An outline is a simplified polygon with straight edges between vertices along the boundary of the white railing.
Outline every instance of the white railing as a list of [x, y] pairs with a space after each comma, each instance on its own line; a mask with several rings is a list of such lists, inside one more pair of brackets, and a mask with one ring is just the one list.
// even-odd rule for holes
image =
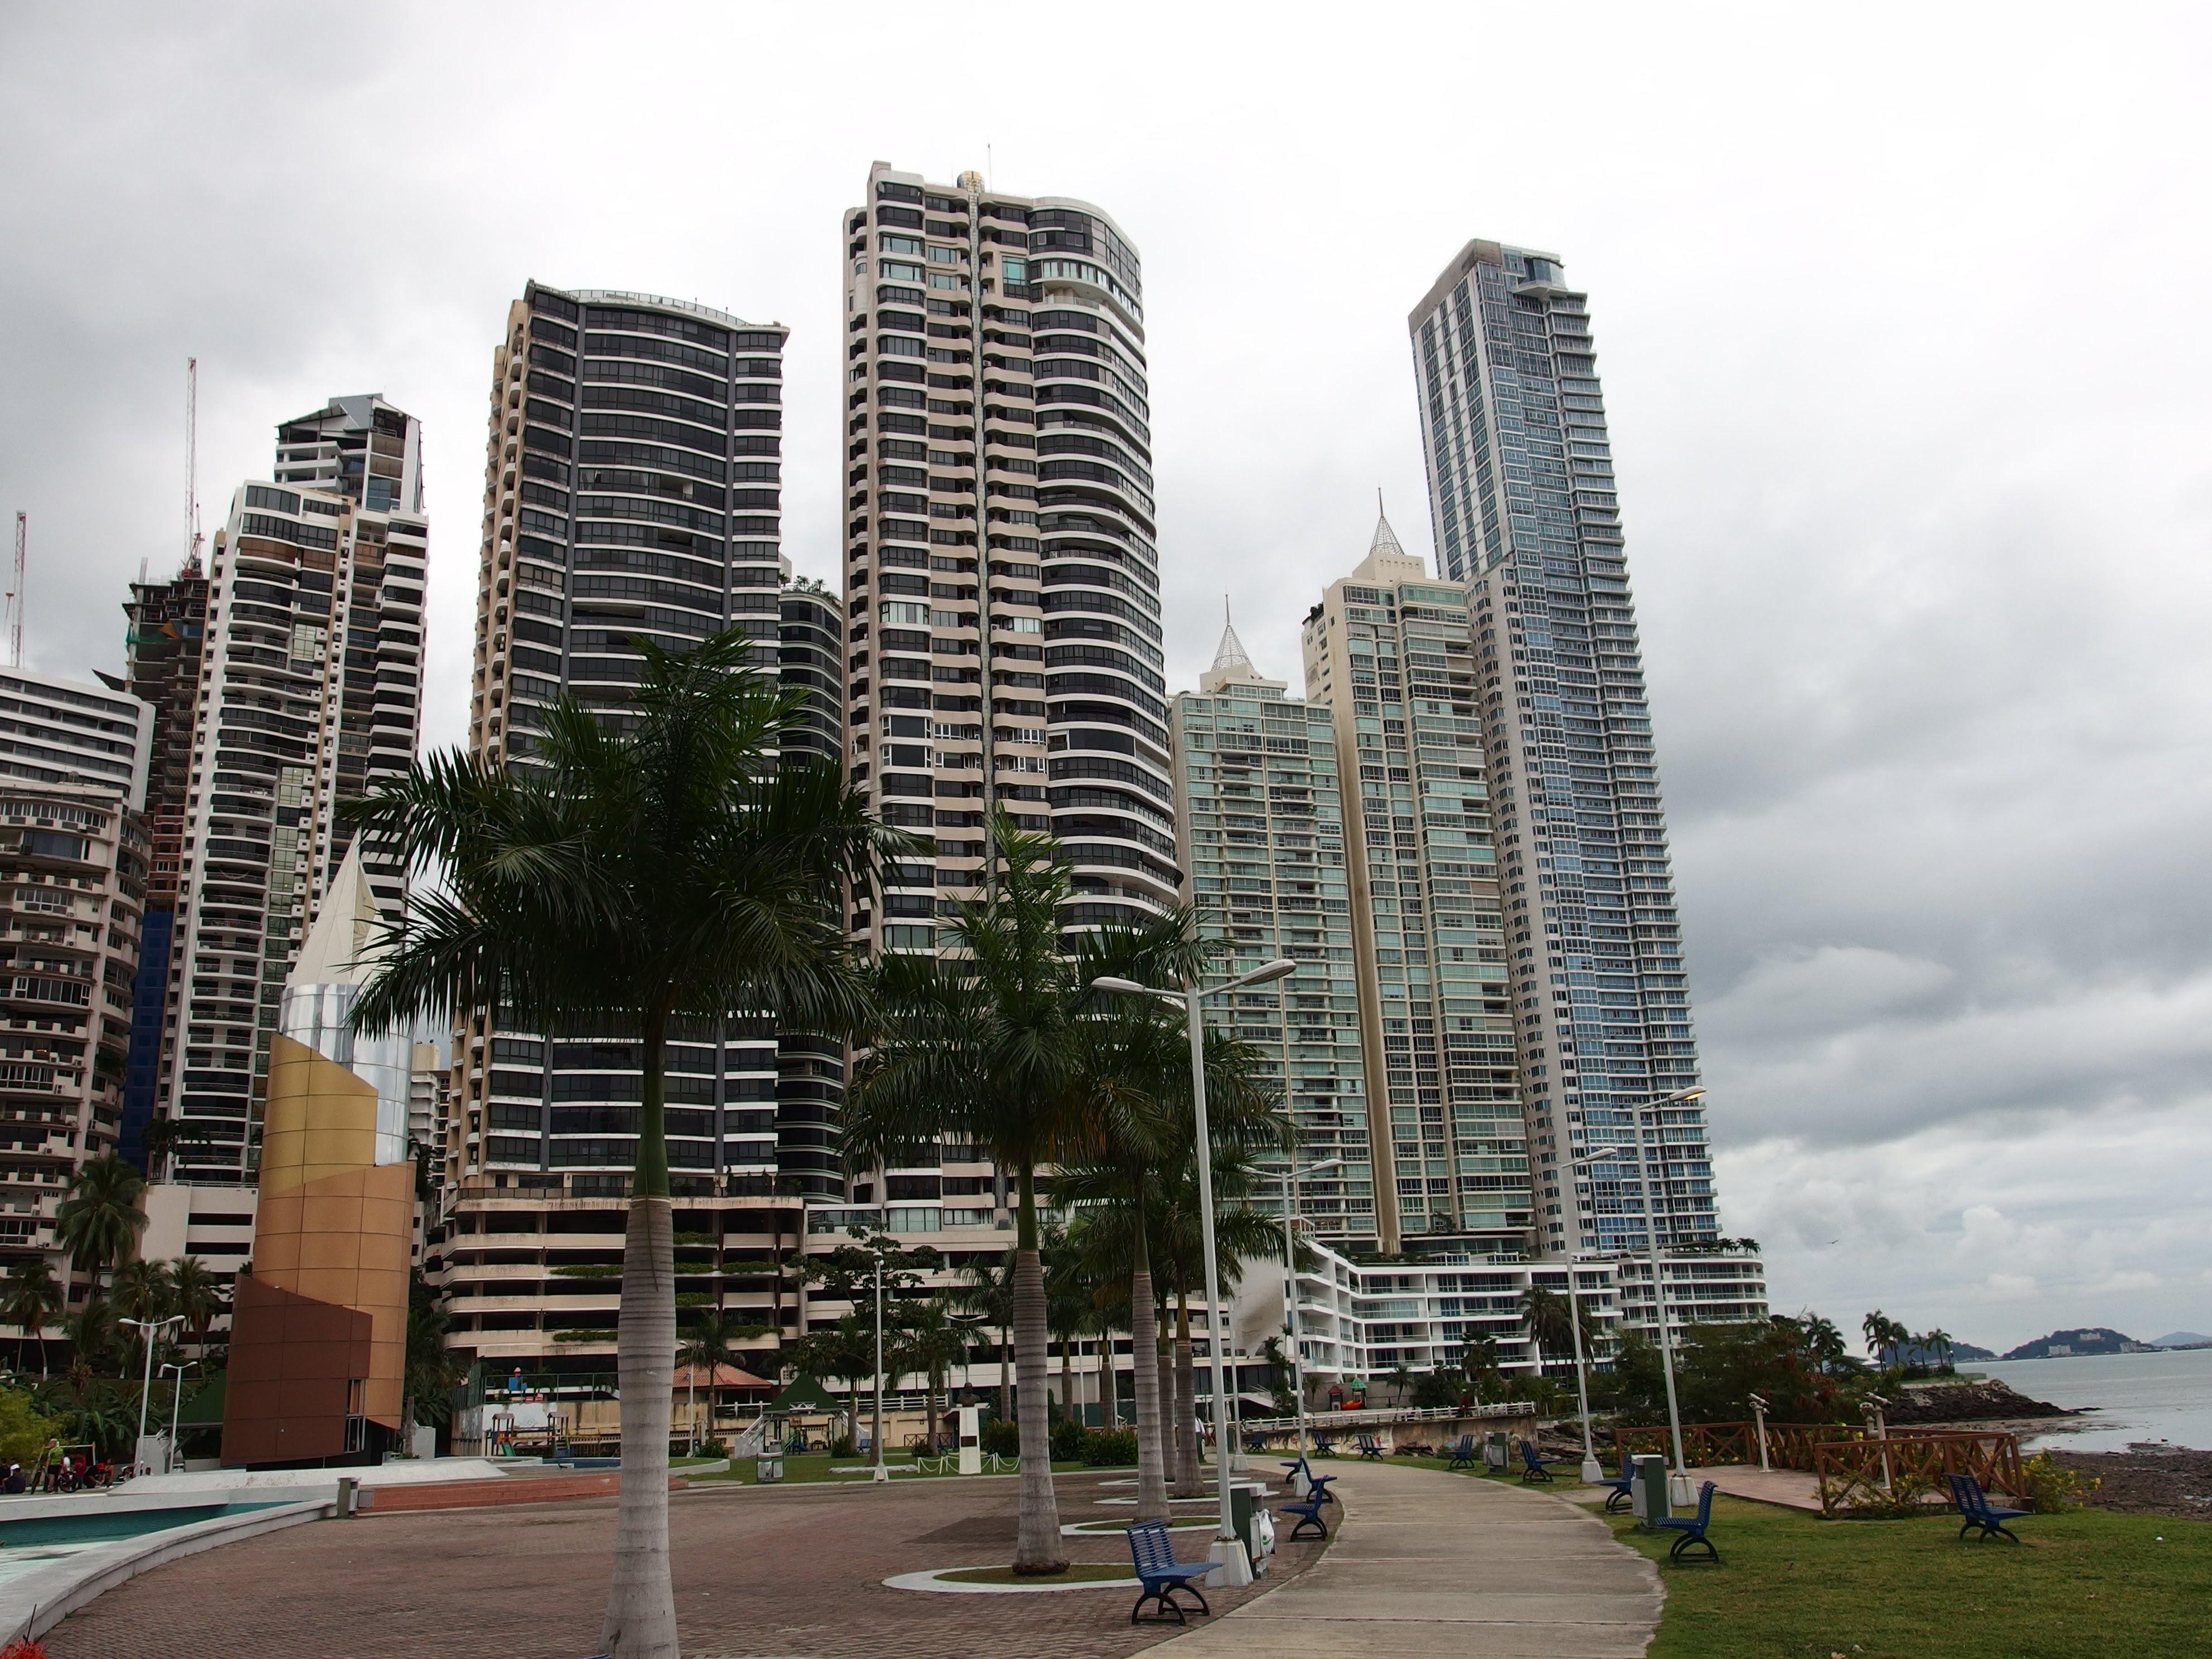
[[[1307, 1414], [1304, 1420], [1308, 1431], [1364, 1428], [1413, 1422], [1432, 1422], [1480, 1419], [1505, 1419], [1536, 1415], [1535, 1405], [1522, 1401], [1461, 1407], [1380, 1407], [1343, 1410]], [[1300, 1420], [1291, 1415], [1274, 1418], [1244, 1419], [1243, 1427], [1251, 1431], [1276, 1432], [1294, 1431]]]

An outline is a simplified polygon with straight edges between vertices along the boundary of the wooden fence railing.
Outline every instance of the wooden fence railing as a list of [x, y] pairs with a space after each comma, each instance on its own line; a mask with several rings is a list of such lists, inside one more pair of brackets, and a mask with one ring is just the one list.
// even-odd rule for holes
[[1814, 1469], [1824, 1515], [1917, 1501], [1923, 1494], [1940, 1504], [1950, 1501], [1942, 1477], [1954, 1474], [1972, 1474], [1985, 1491], [2018, 1496], [2024, 1484], [2016, 1435], [1995, 1431], [1903, 1435], [1821, 1444], [1815, 1449]]
[[[1760, 1462], [1758, 1425], [1753, 1422], [1685, 1424], [1683, 1431], [1685, 1459], [1692, 1465], [1739, 1464], [1756, 1467]], [[1858, 1440], [1865, 1436], [1863, 1429], [1844, 1425], [1810, 1425], [1768, 1422], [1765, 1429], [1768, 1463], [1770, 1467], [1814, 1472], [1817, 1448], [1826, 1444]], [[1670, 1431], [1663, 1425], [1616, 1428], [1615, 1444], [1627, 1452], [1670, 1453]]]

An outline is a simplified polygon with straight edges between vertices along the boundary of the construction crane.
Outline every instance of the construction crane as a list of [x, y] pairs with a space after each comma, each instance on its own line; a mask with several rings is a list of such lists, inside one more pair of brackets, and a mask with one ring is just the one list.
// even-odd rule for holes
[[199, 566], [203, 541], [197, 489], [197, 357], [188, 358], [187, 383], [187, 524], [188, 550], [185, 571], [196, 573]]
[[18, 509], [15, 518], [12, 585], [5, 594], [6, 609], [10, 623], [10, 666], [20, 668], [21, 665], [25, 577], [27, 555], [27, 514]]

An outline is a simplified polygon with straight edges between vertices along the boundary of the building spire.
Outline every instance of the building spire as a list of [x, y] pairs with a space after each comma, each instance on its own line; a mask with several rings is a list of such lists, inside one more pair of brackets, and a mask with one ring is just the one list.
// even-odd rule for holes
[[1267, 679], [1258, 672], [1234, 627], [1231, 617], [1229, 597], [1224, 593], [1224, 629], [1212, 664], [1200, 678], [1201, 690], [1213, 692], [1234, 686], [1271, 690], [1278, 694], [1286, 688], [1286, 683]]
[[1382, 491], [1378, 486], [1377, 494], [1378, 520], [1369, 550], [1370, 555], [1382, 553], [1401, 557], [1407, 556], [1388, 520], [1383, 507]]

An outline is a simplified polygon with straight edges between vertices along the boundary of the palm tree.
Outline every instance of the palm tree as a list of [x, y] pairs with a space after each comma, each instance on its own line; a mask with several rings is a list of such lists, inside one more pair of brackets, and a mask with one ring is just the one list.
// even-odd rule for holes
[[1536, 1358], [1536, 1375], [1541, 1378], [1544, 1356], [1547, 1352], [1555, 1357], [1571, 1348], [1576, 1334], [1566, 1296], [1532, 1284], [1520, 1297], [1522, 1315]]
[[985, 901], [963, 904], [939, 937], [944, 957], [890, 956], [879, 963], [876, 981], [880, 1023], [858, 1068], [842, 1116], [848, 1164], [855, 1168], [890, 1167], [938, 1136], [972, 1144], [1016, 1177], [1017, 1232], [1012, 1303], [1020, 1450], [1020, 1504], [1014, 1571], [1021, 1575], [1061, 1572], [1066, 1565], [1049, 1466], [1046, 1394], [1047, 1317], [1036, 1191], [1037, 1168], [1097, 1155], [1111, 1132], [1109, 1088], [1086, 1060], [1086, 1027], [1110, 999], [1089, 988], [1099, 975], [1177, 963], [1190, 954], [1181, 913], [1158, 921], [1139, 934], [1153, 949], [1104, 948], [1098, 933], [1063, 939], [1060, 921], [1073, 889], [1050, 837], [1017, 830], [1002, 811], [991, 818], [993, 879]]
[[81, 1401], [89, 1383], [103, 1364], [112, 1358], [118, 1346], [115, 1310], [106, 1299], [95, 1295], [64, 1316], [60, 1329], [71, 1351], [67, 1376], [73, 1393]]
[[709, 1424], [711, 1428], [720, 1382], [718, 1371], [738, 1358], [738, 1344], [769, 1333], [769, 1326], [744, 1320], [733, 1312], [702, 1309], [694, 1321], [684, 1328], [689, 1336], [676, 1358], [692, 1370], [695, 1389], [698, 1372], [704, 1371], [709, 1382]]
[[112, 1271], [132, 1253], [148, 1218], [139, 1203], [147, 1184], [142, 1174], [118, 1156], [111, 1152], [86, 1161], [71, 1181], [69, 1193], [56, 1210], [56, 1237], [78, 1267], [92, 1274], [95, 1293], [100, 1289], [100, 1274]]
[[136, 1259], [125, 1263], [115, 1273], [110, 1300], [119, 1318], [137, 1322], [134, 1343], [127, 1346], [142, 1346], [153, 1340], [157, 1333], [153, 1322], [167, 1318], [173, 1313], [173, 1285], [167, 1263]]
[[[17, 1325], [24, 1332], [24, 1339], [38, 1343], [42, 1379], [46, 1374], [43, 1329], [47, 1321], [64, 1306], [64, 1295], [50, 1264], [41, 1256], [18, 1262], [0, 1284], [0, 1320]], [[19, 1368], [22, 1362], [21, 1342], [19, 1339]]]
[[[1139, 1520], [1166, 1516], [1169, 1449], [1176, 1448], [1177, 1487], [1188, 1494], [1198, 1481], [1188, 1336], [1188, 1291], [1204, 1283], [1188, 1036], [1170, 1011], [1151, 1000], [1130, 1000], [1086, 1028], [1093, 1073], [1115, 1080], [1107, 1094], [1114, 1127], [1097, 1156], [1064, 1167], [1052, 1186], [1054, 1206], [1074, 1211], [1082, 1251], [1098, 1280], [1127, 1277], [1138, 1424]], [[1254, 1152], [1281, 1147], [1289, 1131], [1278, 1099], [1263, 1086], [1259, 1057], [1249, 1044], [1215, 1030], [1206, 1039], [1210, 1139], [1213, 1150], [1218, 1255], [1225, 1284], [1234, 1284], [1242, 1260], [1275, 1251], [1273, 1227], [1238, 1201], [1252, 1190]], [[1155, 1283], [1178, 1295], [1183, 1340], [1170, 1359], [1159, 1347]], [[1201, 971], [1216, 945], [1183, 944], [1170, 979]], [[1157, 943], [1132, 938], [1101, 947], [1151, 952]], [[1150, 980], [1148, 974], [1116, 971], [1121, 976]]]
[[1017, 1254], [1010, 1249], [994, 1258], [971, 1259], [958, 1268], [958, 1283], [951, 1293], [951, 1310], [976, 1316], [999, 1333], [998, 1352], [1000, 1373], [997, 1408], [1000, 1419], [1012, 1418], [1008, 1360], [1012, 1351], [1012, 1284]]
[[1862, 1328], [1872, 1356], [1879, 1364], [1889, 1364], [1897, 1349], [1910, 1340], [1910, 1333], [1901, 1322], [1890, 1318], [1878, 1310], [1863, 1316]]
[[1914, 1340], [1916, 1345], [1929, 1354], [1936, 1366], [1949, 1364], [1955, 1340], [1950, 1334], [1938, 1327]]
[[177, 1259], [170, 1267], [172, 1310], [184, 1316], [185, 1329], [196, 1346], [204, 1346], [206, 1330], [225, 1308], [220, 1281], [202, 1258], [188, 1255]]
[[[452, 1316], [418, 1268], [411, 1273], [404, 1358], [402, 1424], [410, 1430], [417, 1424], [436, 1426], [450, 1420], [453, 1393], [468, 1379], [470, 1362], [447, 1345]], [[179, 1263], [179, 1279], [182, 1278], [185, 1259]]]
[[968, 1334], [951, 1319], [945, 1297], [936, 1297], [909, 1305], [902, 1313], [895, 1357], [886, 1361], [898, 1375], [919, 1374], [926, 1377], [925, 1442], [933, 1450], [938, 1440], [939, 1404], [952, 1368], [963, 1363], [968, 1352]]
[[195, 1120], [165, 1115], [150, 1118], [142, 1131], [142, 1146], [147, 1175], [151, 1178], [158, 1169], [172, 1174], [175, 1155], [184, 1146], [203, 1144], [210, 1139], [210, 1130], [204, 1123]]
[[671, 1191], [665, 1133], [665, 1048], [672, 1022], [753, 1010], [825, 1031], [858, 1024], [866, 990], [846, 945], [841, 896], [872, 888], [884, 853], [908, 842], [873, 821], [835, 762], [777, 753], [802, 721], [805, 695], [752, 670], [748, 637], [733, 629], [679, 653], [641, 641], [642, 677], [619, 720], [605, 723], [571, 696], [552, 707], [529, 767], [452, 751], [431, 756], [348, 809], [368, 845], [420, 871], [443, 868], [444, 889], [422, 888], [407, 915], [387, 922], [375, 946], [376, 968], [352, 1012], [356, 1030], [381, 1032], [459, 1009], [495, 1006], [514, 1028], [552, 1033], [586, 1026], [634, 1034], [642, 1074], [618, 1328], [623, 1468], [609, 1599], [599, 1647], [623, 1659], [673, 1659], [678, 1649], [668, 1554], [666, 1474], [675, 1322]]

